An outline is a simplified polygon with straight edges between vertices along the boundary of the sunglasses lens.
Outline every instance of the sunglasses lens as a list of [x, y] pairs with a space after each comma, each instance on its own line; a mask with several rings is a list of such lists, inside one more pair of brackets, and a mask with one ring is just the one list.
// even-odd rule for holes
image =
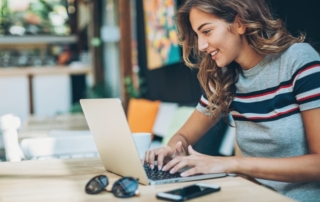
[[103, 175], [101, 175], [93, 178], [88, 182], [85, 188], [86, 193], [91, 194], [96, 194], [100, 192], [105, 189], [108, 184], [108, 180], [107, 176]]
[[134, 196], [136, 191], [138, 188], [138, 181], [135, 179], [131, 177], [126, 177], [122, 178], [116, 182], [115, 183], [112, 188], [112, 191], [114, 195], [121, 198], [125, 198], [129, 197]]

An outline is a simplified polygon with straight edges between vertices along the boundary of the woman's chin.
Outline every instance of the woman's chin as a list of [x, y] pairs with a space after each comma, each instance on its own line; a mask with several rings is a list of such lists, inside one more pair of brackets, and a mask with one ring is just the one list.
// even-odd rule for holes
[[221, 68], [227, 66], [225, 64], [218, 61], [216, 61], [217, 66]]
[[222, 68], [225, 67], [231, 63], [232, 62], [223, 61], [219, 60], [215, 60], [216, 63], [218, 67]]

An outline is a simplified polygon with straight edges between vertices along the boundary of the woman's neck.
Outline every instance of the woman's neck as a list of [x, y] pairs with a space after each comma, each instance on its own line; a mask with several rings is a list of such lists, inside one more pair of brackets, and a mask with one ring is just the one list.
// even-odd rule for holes
[[258, 53], [248, 44], [246, 40], [245, 41], [243, 45], [241, 53], [235, 61], [240, 65], [243, 70], [248, 70], [252, 68], [261, 62], [265, 56]]

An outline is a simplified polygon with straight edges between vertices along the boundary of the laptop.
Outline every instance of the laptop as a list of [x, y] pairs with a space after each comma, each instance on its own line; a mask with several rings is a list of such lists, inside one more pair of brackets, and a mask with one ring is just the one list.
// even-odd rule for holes
[[120, 99], [114, 98], [106, 99], [81, 99], [80, 102], [82, 108], [87, 122], [95, 143], [102, 162], [107, 171], [123, 176], [130, 176], [139, 179], [139, 183], [146, 185], [167, 184], [165, 183], [181, 182], [214, 178], [226, 176], [226, 173], [208, 174], [203, 174], [186, 177], [181, 177], [179, 173], [173, 174], [156, 169], [151, 169], [146, 165], [141, 162], [140, 158], [133, 139]]

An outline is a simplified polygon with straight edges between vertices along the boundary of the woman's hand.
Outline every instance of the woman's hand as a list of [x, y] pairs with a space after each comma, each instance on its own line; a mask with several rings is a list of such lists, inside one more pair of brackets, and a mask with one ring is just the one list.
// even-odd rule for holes
[[182, 156], [186, 155], [186, 153], [184, 149], [181, 141], [178, 141], [174, 148], [172, 148], [169, 146], [163, 147], [156, 149], [152, 150], [148, 150], [145, 154], [143, 161], [150, 165], [150, 169], [154, 169], [154, 162], [157, 158], [158, 169], [161, 170], [164, 163], [168, 162], [169, 161], [178, 156]]
[[188, 156], [178, 156], [173, 159], [165, 165], [165, 167], [161, 170], [165, 171], [169, 171], [169, 169], [171, 174], [172, 174], [176, 172], [182, 168], [187, 166], [192, 168], [189, 169], [180, 175], [184, 177], [201, 173], [202, 174], [215, 173], [230, 172], [234, 172], [234, 169], [237, 163], [237, 161], [232, 157], [215, 157], [206, 155], [199, 153], [194, 150], [193, 149], [191, 145], [189, 145], [188, 150], [188, 151], [190, 155]]

